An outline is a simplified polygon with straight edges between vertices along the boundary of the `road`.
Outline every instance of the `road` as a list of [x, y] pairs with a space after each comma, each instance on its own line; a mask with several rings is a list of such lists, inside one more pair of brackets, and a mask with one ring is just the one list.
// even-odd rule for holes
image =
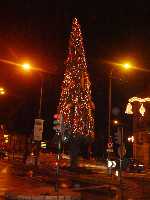
[[[83, 199], [88, 200], [92, 199], [95, 200], [102, 199], [100, 200], [150, 200], [150, 174], [124, 174], [122, 180], [121, 187], [115, 177], [108, 177], [108, 175], [104, 173], [86, 173], [81, 171], [75, 172], [70, 172], [66, 170], [61, 170], [60, 179], [60, 185], [66, 193], [70, 187], [74, 187], [74, 191], [82, 192]], [[23, 176], [19, 173], [19, 169], [15, 167], [10, 162], [6, 161], [0, 161], [0, 194], [1, 200], [5, 192], [11, 192], [19, 194], [37, 195], [47, 193], [54, 192], [54, 188], [55, 172], [51, 170], [49, 176], [45, 175], [41, 175], [33, 177]], [[118, 191], [116, 196], [111, 196], [109, 190], [100, 189], [105, 186], [114, 188]], [[121, 199], [120, 195], [122, 194], [122, 199]]]
[[[40, 181], [39, 177], [32, 177], [16, 175], [16, 174], [20, 174], [19, 172], [10, 162], [6, 161], [0, 161], [0, 199], [4, 199], [4, 196], [6, 192], [8, 192], [14, 194], [21, 194], [25, 196], [27, 195], [29, 196], [34, 195], [47, 194], [51, 194], [51, 192], [54, 195], [58, 194], [54, 191], [54, 188], [52, 184], [50, 187], [50, 184], [43, 181]], [[99, 197], [98, 196], [96, 193], [95, 195], [91, 193], [86, 192], [82, 192], [83, 199], [88, 200], [90, 200], [92, 195], [94, 197], [93, 200], [95, 200]], [[70, 192], [67, 187], [66, 189], [60, 189], [60, 194], [70, 194]], [[67, 177], [67, 179], [65, 178], [61, 178], [61, 182], [62, 186], [64, 184], [65, 186], [66, 181], [70, 180], [70, 177]], [[110, 200], [111, 198], [108, 197], [107, 199], [105, 197], [102, 193], [101, 195], [101, 200]], [[72, 190], [71, 194], [78, 193], [79, 193], [79, 191], [73, 192]], [[53, 179], [53, 174], [51, 178], [50, 176], [50, 179]], [[15, 169], [15, 173], [14, 171]]]

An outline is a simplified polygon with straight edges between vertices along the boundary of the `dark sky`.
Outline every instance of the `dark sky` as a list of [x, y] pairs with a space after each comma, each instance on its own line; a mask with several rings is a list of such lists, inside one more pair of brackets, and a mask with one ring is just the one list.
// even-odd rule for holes
[[[0, 3], [0, 58], [9, 60], [20, 63], [25, 60], [30, 61], [34, 66], [43, 68], [51, 73], [50, 75], [45, 75], [43, 112], [43, 116], [47, 121], [47, 127], [51, 127], [53, 114], [55, 113], [60, 93], [60, 87], [64, 71], [64, 61], [67, 54], [67, 50], [69, 34], [71, 27], [72, 18], [75, 16], [79, 18], [84, 39], [84, 44], [92, 87], [93, 99], [96, 105], [96, 130], [98, 134], [102, 133], [106, 133], [106, 122], [108, 110], [108, 75], [111, 69], [112, 65], [106, 64], [106, 61], [119, 62], [130, 60], [136, 66], [148, 69], [150, 68], [150, 61], [149, 57], [150, 51], [150, 7], [148, 1], [113, 1], [109, 0], [105, 1], [81, 1], [77, 1], [23, 0], [2, 0]], [[30, 75], [22, 73], [17, 67], [8, 64], [0, 63], [0, 73], [1, 75], [0, 84], [7, 88], [8, 94], [0, 99], [0, 111], [1, 119], [9, 119], [11, 128], [27, 132], [31, 132], [33, 125], [33, 119], [37, 116], [39, 94], [40, 80], [39, 74], [34, 72]], [[125, 74], [117, 68], [114, 69], [114, 78], [112, 86], [112, 107], [118, 107], [122, 113], [128, 98], [135, 95], [147, 87], [149, 83], [149, 74], [138, 70], [132, 70]], [[121, 114], [117, 118], [124, 118]]]

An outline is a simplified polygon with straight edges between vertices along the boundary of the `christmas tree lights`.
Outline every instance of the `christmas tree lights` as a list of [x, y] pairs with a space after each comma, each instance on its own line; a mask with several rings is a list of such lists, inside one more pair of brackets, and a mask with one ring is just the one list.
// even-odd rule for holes
[[64, 76], [64, 80], [62, 84], [62, 88], [60, 100], [58, 108], [58, 113], [62, 113], [64, 121], [64, 126], [69, 132], [75, 136], [79, 135], [88, 136], [94, 136], [94, 123], [93, 114], [94, 104], [91, 99], [91, 91], [90, 87], [91, 85], [89, 79], [83, 44], [83, 40], [80, 28], [80, 24], [76, 18], [74, 18], [73, 21], [72, 26], [72, 30], [70, 35], [69, 44], [69, 52], [65, 63], [66, 69]]

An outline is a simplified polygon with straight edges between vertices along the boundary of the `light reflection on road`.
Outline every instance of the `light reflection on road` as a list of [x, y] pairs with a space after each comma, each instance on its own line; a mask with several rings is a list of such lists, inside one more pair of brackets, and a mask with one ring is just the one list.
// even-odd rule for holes
[[3, 173], [1, 174], [6, 174], [8, 171], [8, 166], [4, 167], [0, 172], [0, 174]]
[[2, 197], [5, 193], [7, 191], [7, 187], [9, 178], [8, 168], [8, 165], [4, 163], [1, 163], [0, 166], [0, 197]]
[[[40, 194], [54, 191], [54, 187], [50, 186], [51, 185], [44, 182], [44, 181], [40, 182], [33, 180], [33, 179], [26, 176], [17, 176], [13, 175], [10, 173], [11, 167], [11, 165], [4, 161], [0, 161], [0, 197], [5, 194], [6, 191], [10, 191], [18, 193], [32, 195], [34, 192], [34, 195], [38, 195]], [[111, 196], [98, 191], [94, 191], [94, 190], [90, 192], [88, 190], [82, 192], [83, 198], [85, 200], [137, 200], [145, 200], [150, 199], [150, 192], [149, 194], [150, 188], [150, 181], [147, 180], [142, 177], [139, 176], [139, 179], [129, 177], [123, 180], [123, 183], [122, 188], [123, 186], [122, 194], [119, 192], [119, 188], [118, 187], [118, 192], [116, 196]], [[93, 179], [98, 179], [103, 177], [105, 180], [105, 177], [101, 175], [96, 175], [97, 177], [95, 178], [93, 175]], [[65, 189], [66, 186], [66, 192], [67, 190], [67, 183], [63, 182], [65, 183], [62, 184]], [[67, 181], [68, 181], [67, 175], [63, 178]], [[81, 179], [83, 179], [82, 175], [81, 177], [80, 175]], [[70, 179], [72, 178], [70, 175]], [[121, 194], [123, 197], [122, 199]]]

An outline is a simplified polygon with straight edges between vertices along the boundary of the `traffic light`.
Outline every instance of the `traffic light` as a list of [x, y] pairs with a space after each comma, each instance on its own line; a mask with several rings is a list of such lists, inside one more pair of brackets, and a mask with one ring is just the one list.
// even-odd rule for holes
[[53, 130], [57, 131], [61, 131], [62, 125], [62, 115], [60, 114], [54, 114], [53, 119], [54, 117], [53, 126]]
[[114, 133], [114, 140], [116, 144], [121, 144], [122, 141], [120, 140], [122, 140], [122, 136], [120, 135], [122, 135], [121, 131], [121, 127], [118, 127], [117, 130], [118, 131]]

